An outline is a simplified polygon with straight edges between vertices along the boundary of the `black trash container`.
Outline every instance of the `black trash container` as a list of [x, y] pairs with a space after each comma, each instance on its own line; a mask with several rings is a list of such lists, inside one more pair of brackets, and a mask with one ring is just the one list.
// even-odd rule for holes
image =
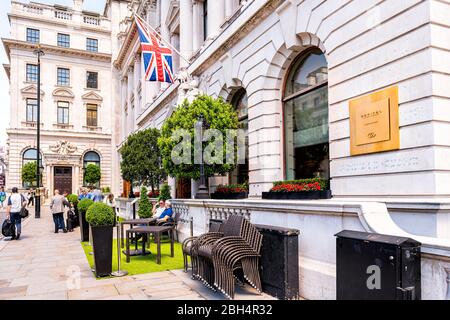
[[409, 238], [345, 230], [336, 235], [337, 239], [337, 300], [421, 300], [421, 243]]
[[261, 259], [260, 263], [263, 292], [283, 300], [297, 300], [300, 298], [299, 289], [299, 261], [298, 244], [299, 230], [262, 225], [254, 225], [263, 236], [263, 242], [261, 250]]

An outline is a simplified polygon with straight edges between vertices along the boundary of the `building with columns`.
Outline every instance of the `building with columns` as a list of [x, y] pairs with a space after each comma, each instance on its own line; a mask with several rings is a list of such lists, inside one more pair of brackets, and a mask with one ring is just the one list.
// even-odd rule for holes
[[38, 64], [34, 51], [39, 45], [45, 54], [41, 59], [41, 166], [43, 173], [43, 186], [48, 190], [58, 189], [69, 192], [77, 192], [84, 183], [84, 170], [87, 165], [92, 163], [100, 166], [102, 175], [100, 186], [108, 186], [112, 185], [111, 158], [112, 125], [111, 62], [112, 51], [111, 36], [114, 31], [109, 16], [83, 11], [83, 0], [73, 0], [73, 7], [53, 6], [33, 2], [28, 4], [11, 0], [12, 7], [9, 16], [11, 28], [9, 37], [2, 39], [9, 61], [5, 68], [10, 80], [11, 112], [10, 124], [7, 131], [8, 139], [7, 164], [8, 162], [7, 187], [28, 187], [22, 182], [21, 173], [24, 164], [36, 159], [37, 86]]

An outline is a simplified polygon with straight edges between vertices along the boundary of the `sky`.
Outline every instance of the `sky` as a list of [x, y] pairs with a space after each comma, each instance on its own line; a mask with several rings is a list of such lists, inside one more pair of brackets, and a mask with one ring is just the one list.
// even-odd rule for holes
[[[9, 82], [3, 67], [3, 63], [9, 63], [8, 59], [4, 50], [3, 44], [0, 43], [0, 118], [0, 145], [5, 144], [6, 142], [6, 130], [9, 125]], [[9, 38], [10, 36], [9, 28], [10, 28], [7, 14], [10, 12], [11, 4], [11, 0], [0, 0], [0, 38]], [[102, 13], [104, 8], [105, 0], [84, 0], [84, 10], [91, 11]], [[36, 0], [31, 2], [50, 4], [50, 5], [57, 4], [73, 7], [73, 0]], [[31, 1], [25, 0], [18, 0], [18, 2], [28, 3]]]

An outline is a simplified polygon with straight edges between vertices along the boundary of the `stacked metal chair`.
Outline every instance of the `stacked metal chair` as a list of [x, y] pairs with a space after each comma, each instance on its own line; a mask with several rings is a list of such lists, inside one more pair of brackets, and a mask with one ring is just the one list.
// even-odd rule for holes
[[193, 266], [193, 275], [204, 282], [206, 286], [214, 290], [217, 289], [230, 299], [234, 299], [235, 283], [234, 271], [242, 269], [244, 277], [256, 290], [261, 293], [262, 289], [259, 271], [259, 260], [262, 243], [262, 236], [252, 224], [241, 216], [232, 215], [222, 226], [220, 232], [211, 232], [201, 236], [192, 242], [191, 249], [191, 258]]

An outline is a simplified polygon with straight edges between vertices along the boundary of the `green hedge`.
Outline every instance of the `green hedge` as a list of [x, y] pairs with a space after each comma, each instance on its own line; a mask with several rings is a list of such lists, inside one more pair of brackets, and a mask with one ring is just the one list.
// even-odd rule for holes
[[103, 203], [95, 203], [89, 207], [86, 214], [86, 221], [92, 226], [113, 226], [115, 221], [115, 214], [113, 209], [109, 206]]
[[286, 184], [309, 184], [318, 182], [319, 183], [322, 190], [329, 190], [329, 182], [327, 179], [317, 178], [314, 178], [310, 179], [303, 179], [287, 181], [280, 181], [274, 182], [274, 186], [276, 186]]
[[77, 207], [79, 212], [82, 213], [86, 213], [89, 207], [95, 203], [90, 199], [84, 199], [79, 202]]

